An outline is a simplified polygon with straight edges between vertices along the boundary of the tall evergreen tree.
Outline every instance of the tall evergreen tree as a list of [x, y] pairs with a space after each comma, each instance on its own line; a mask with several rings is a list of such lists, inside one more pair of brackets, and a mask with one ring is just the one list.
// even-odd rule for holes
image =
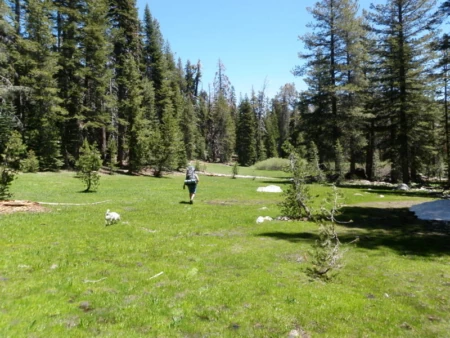
[[225, 73], [225, 67], [219, 59], [218, 65], [218, 69], [215, 76], [214, 87], [214, 94], [212, 100], [212, 104], [209, 112], [208, 121], [207, 144], [209, 154], [214, 162], [217, 158], [222, 162], [226, 162], [230, 159], [235, 147], [235, 122], [231, 114], [230, 96], [229, 95], [231, 91], [231, 84]]
[[81, 27], [84, 26], [82, 9], [86, 8], [86, 1], [82, 0], [55, 0], [56, 12], [57, 48], [59, 55], [59, 71], [57, 75], [59, 92], [59, 96], [62, 100], [61, 106], [67, 111], [62, 127], [61, 135], [64, 160], [67, 167], [75, 165], [71, 159], [78, 158], [78, 151], [82, 144], [83, 138], [81, 133], [83, 124], [81, 116], [84, 114], [83, 99], [84, 93], [82, 88], [84, 68], [82, 56], [82, 50], [80, 46], [82, 42], [82, 32]]
[[371, 6], [372, 11], [368, 16], [377, 39], [377, 52], [382, 61], [381, 68], [379, 73], [381, 85], [383, 86], [387, 113], [389, 117], [388, 124], [390, 131], [390, 147], [388, 155], [393, 167], [392, 177], [393, 181], [400, 179], [407, 184], [411, 180], [416, 180], [421, 165], [420, 156], [428, 151], [433, 142], [433, 137], [430, 133], [430, 122], [434, 120], [433, 111], [430, 107], [432, 90], [429, 79], [431, 62], [433, 58], [431, 46], [433, 39], [433, 33], [430, 29], [436, 4], [436, 0], [390, 0], [384, 5]]
[[56, 42], [52, 32], [53, 23], [51, 19], [54, 8], [50, 1], [28, 0], [26, 7], [24, 37], [21, 48], [23, 53], [21, 59], [15, 64], [19, 69], [20, 83], [31, 88], [32, 92], [26, 103], [23, 120], [27, 133], [27, 145], [36, 151], [39, 161], [41, 170], [58, 170], [62, 164], [61, 156], [60, 131], [59, 127], [63, 121], [66, 111], [61, 107], [62, 101], [59, 97], [56, 75], [59, 70], [58, 61], [58, 54], [54, 52]]
[[[440, 143], [445, 150], [443, 155], [445, 157], [447, 173], [447, 185], [450, 185], [450, 123], [449, 108], [450, 62], [450, 37], [448, 34], [444, 34], [438, 42], [436, 48], [439, 54], [439, 58], [436, 65], [438, 85], [438, 98], [440, 101], [442, 108], [442, 138], [440, 139]], [[438, 149], [442, 147], [439, 146]]]
[[264, 142], [267, 132], [264, 118], [267, 112], [268, 100], [266, 99], [265, 88], [266, 85], [264, 83], [263, 89], [256, 93], [252, 92], [252, 96], [251, 100], [255, 118], [255, 133], [256, 145], [255, 143], [256, 151], [256, 160], [261, 161], [266, 159], [267, 155]]
[[[114, 30], [113, 37], [113, 43], [114, 47], [113, 52], [113, 61], [115, 64], [115, 76], [117, 85], [118, 115], [118, 161], [121, 165], [125, 164], [128, 155], [126, 151], [127, 147], [126, 143], [128, 136], [130, 119], [132, 119], [139, 114], [128, 109], [121, 110], [120, 107], [134, 107], [134, 103], [128, 101], [135, 100], [129, 96], [129, 85], [134, 82], [133, 78], [127, 78], [127, 76], [131, 76], [134, 72], [125, 70], [125, 64], [130, 58], [134, 59], [134, 64], [139, 65], [142, 54], [142, 49], [140, 37], [140, 24], [137, 13], [136, 0], [110, 0], [109, 15], [112, 26]], [[129, 152], [135, 149], [128, 148]]]
[[163, 112], [167, 104], [171, 101], [172, 95], [169, 79], [167, 60], [164, 50], [164, 41], [160, 29], [158, 21], [152, 17], [151, 13], [147, 4], [144, 11], [144, 17], [143, 26], [144, 34], [143, 57], [145, 65], [145, 77], [152, 81], [155, 93], [155, 110], [160, 122], [162, 122], [163, 116]]
[[168, 104], [163, 113], [163, 120], [159, 128], [152, 129], [149, 145], [149, 162], [154, 168], [154, 175], [158, 177], [162, 176], [164, 170], [172, 170], [176, 168], [178, 163], [180, 144], [181, 146], [181, 138], [179, 132], [177, 119], [174, 116], [173, 108], [171, 104]]
[[[356, 162], [356, 156], [363, 146], [360, 122], [363, 103], [361, 93], [365, 90], [362, 83], [361, 58], [361, 40], [363, 33], [361, 20], [357, 16], [358, 7], [356, 0], [322, 0], [316, 3], [315, 7], [309, 10], [316, 22], [309, 25], [313, 32], [300, 37], [309, 53], [304, 53], [299, 56], [306, 61], [305, 65], [296, 69], [298, 75], [308, 75], [307, 82], [309, 86], [308, 93], [312, 119], [306, 119], [313, 123], [312, 130], [316, 129], [314, 141], [317, 145], [320, 152], [326, 151], [328, 156], [335, 156], [329, 149], [345, 134], [347, 140], [346, 149], [348, 148], [353, 170]], [[322, 128], [326, 128], [332, 139], [322, 140], [318, 139], [323, 137]], [[337, 165], [336, 158], [334, 158], [335, 166]]]
[[109, 31], [108, 20], [106, 16], [108, 5], [108, 0], [87, 0], [87, 12], [85, 15], [85, 23], [82, 34], [82, 44], [81, 46], [83, 54], [82, 58], [85, 66], [83, 82], [84, 94], [83, 104], [84, 110], [82, 115], [84, 136], [91, 143], [97, 143], [100, 147], [102, 157], [105, 158], [107, 150], [109, 137], [107, 132], [114, 133], [115, 128], [112, 125], [114, 111], [112, 108], [114, 105], [114, 98], [111, 86], [113, 74], [108, 62], [112, 51], [112, 46], [109, 40]]
[[273, 113], [277, 116], [278, 136], [279, 134], [278, 143], [278, 153], [286, 156], [290, 154], [284, 152], [283, 147], [284, 143], [287, 142], [294, 144], [296, 141], [291, 139], [291, 122], [294, 117], [296, 113], [297, 103], [297, 92], [293, 84], [285, 84], [280, 90], [272, 101], [272, 105]]
[[255, 119], [252, 107], [250, 102], [248, 98], [246, 98], [240, 103], [239, 110], [239, 115], [237, 128], [236, 147], [238, 157], [238, 161], [240, 165], [247, 166], [253, 165], [255, 163], [257, 156], [256, 147], [257, 143], [257, 139], [255, 138], [256, 132], [256, 126]]

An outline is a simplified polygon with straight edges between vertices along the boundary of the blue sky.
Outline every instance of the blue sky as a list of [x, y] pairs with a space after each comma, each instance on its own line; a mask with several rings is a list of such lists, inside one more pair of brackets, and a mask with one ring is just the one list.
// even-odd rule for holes
[[[146, 3], [153, 17], [159, 21], [163, 38], [169, 42], [176, 59], [181, 58], [184, 65], [188, 59], [194, 64], [200, 59], [203, 69], [202, 88], [208, 91], [208, 86], [213, 84], [219, 58], [226, 68], [226, 73], [235, 89], [237, 96], [251, 93], [252, 88], [259, 92], [266, 82], [266, 94], [272, 98], [285, 83], [295, 83], [297, 89], [305, 89], [304, 82], [300, 78], [292, 76], [291, 71], [300, 61], [297, 56], [303, 45], [298, 36], [308, 32], [306, 24], [313, 20], [306, 8], [315, 6], [316, 0], [201, 0], [137, 0], [141, 20]], [[385, 3], [385, 0], [360, 0], [360, 7], [368, 10], [370, 3]]]

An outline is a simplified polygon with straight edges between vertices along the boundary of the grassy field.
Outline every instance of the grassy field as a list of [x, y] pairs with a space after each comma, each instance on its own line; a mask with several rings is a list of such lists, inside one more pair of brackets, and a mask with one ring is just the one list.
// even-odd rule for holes
[[[276, 183], [285, 189], [282, 172], [271, 173], [274, 179], [249, 179], [202, 176], [194, 206], [187, 203], [188, 191], [182, 190], [183, 176], [169, 176], [164, 178], [120, 176], [102, 176], [96, 193], [82, 193], [83, 187], [71, 172], [23, 174], [12, 184], [15, 199], [61, 204], [47, 206], [50, 212], [0, 214], [0, 337], [286, 337], [296, 328], [302, 337], [450, 337], [450, 235], [413, 217], [406, 208], [392, 209], [353, 206], [361, 202], [428, 200], [422, 196], [361, 188], [342, 188], [347, 205], [339, 219], [353, 222], [338, 227], [346, 264], [334, 281], [326, 283], [310, 279], [305, 272], [310, 265], [310, 251], [317, 235], [317, 225], [306, 222], [278, 221], [255, 223], [257, 216], [279, 216], [280, 194], [255, 192], [258, 187]], [[107, 208], [120, 213], [122, 219], [120, 223], [105, 228], [104, 215]], [[329, 187], [311, 186], [317, 205]]]

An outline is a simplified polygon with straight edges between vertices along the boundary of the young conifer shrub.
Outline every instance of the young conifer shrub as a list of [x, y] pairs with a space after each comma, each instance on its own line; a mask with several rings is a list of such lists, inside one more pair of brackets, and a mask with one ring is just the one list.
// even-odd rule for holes
[[10, 186], [16, 177], [17, 173], [20, 168], [20, 159], [25, 150], [20, 133], [16, 131], [12, 131], [9, 135], [9, 139], [6, 143], [5, 149], [3, 154], [0, 154], [0, 200], [4, 200], [12, 197], [12, 194], [10, 192]]
[[201, 161], [197, 160], [195, 162], [195, 169], [198, 173], [199, 172], [201, 171], [201, 167], [200, 162]]
[[325, 177], [324, 173], [320, 167], [319, 153], [316, 144], [312, 141], [311, 140], [308, 150], [308, 158], [310, 166], [311, 175], [316, 182], [321, 183], [325, 182]]
[[334, 148], [335, 152], [335, 171], [337, 176], [336, 183], [339, 183], [338, 184], [343, 181], [344, 177], [344, 167], [343, 169], [344, 163], [344, 151], [342, 146], [338, 139], [337, 141]]
[[238, 178], [235, 176], [237, 176], [239, 171], [238, 162], [235, 162], [232, 168], [232, 177], [233, 179]]
[[16, 177], [16, 172], [10, 168], [4, 165], [0, 165], [0, 200], [5, 200], [11, 198], [12, 194], [11, 194], [9, 189], [11, 184]]
[[38, 172], [39, 168], [39, 163], [38, 159], [33, 150], [29, 150], [26, 158], [20, 161], [20, 167], [22, 172], [30, 173], [34, 173]]
[[284, 200], [280, 203], [281, 211], [283, 215], [293, 219], [298, 219], [306, 217], [311, 219], [312, 215], [312, 211], [309, 205], [310, 197], [309, 188], [306, 181], [309, 175], [309, 169], [308, 171], [309, 164], [305, 159], [301, 158], [299, 154], [292, 150], [289, 156], [289, 166], [287, 170], [292, 174], [291, 184], [284, 192]]
[[319, 228], [319, 238], [315, 243], [311, 253], [312, 257], [312, 267], [308, 269], [308, 273], [310, 276], [324, 280], [330, 280], [335, 277], [338, 271], [342, 266], [341, 264], [343, 253], [340, 247], [341, 246], [336, 229], [336, 217], [339, 213], [341, 206], [340, 200], [343, 197], [334, 184], [333, 189], [328, 195], [323, 204], [320, 215], [316, 217]]
[[80, 156], [76, 164], [78, 170], [77, 173], [77, 177], [81, 179], [85, 183], [86, 187], [85, 192], [96, 190], [99, 184], [100, 176], [98, 171], [101, 167], [102, 162], [100, 154], [95, 145], [90, 146], [87, 140], [84, 140], [83, 145], [80, 150]]

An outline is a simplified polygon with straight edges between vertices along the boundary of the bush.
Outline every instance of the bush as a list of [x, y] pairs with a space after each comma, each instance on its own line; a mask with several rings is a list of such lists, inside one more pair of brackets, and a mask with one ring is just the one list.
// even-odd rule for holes
[[81, 149], [80, 150], [80, 155], [79, 159], [76, 164], [78, 169], [77, 176], [79, 178], [86, 184], [86, 192], [91, 190], [95, 190], [98, 186], [100, 178], [98, 171], [101, 167], [102, 162], [100, 154], [95, 145], [91, 147], [87, 141], [85, 140]]
[[0, 200], [5, 200], [9, 198], [11, 198], [12, 194], [10, 193], [9, 188], [12, 182], [16, 177], [16, 172], [12, 169], [2, 165], [0, 165]]
[[239, 171], [238, 162], [235, 162], [232, 168], [232, 178], [235, 179], [238, 174]]
[[20, 161], [20, 167], [22, 172], [34, 173], [38, 171], [39, 169], [39, 162], [33, 150], [30, 150], [27, 154], [26, 158]]
[[313, 277], [325, 280], [330, 280], [335, 277], [342, 266], [341, 264], [343, 253], [340, 247], [341, 243], [340, 243], [336, 229], [336, 216], [340, 213], [341, 205], [340, 200], [344, 197], [333, 184], [333, 190], [328, 194], [327, 198], [323, 201], [321, 209], [322, 216], [315, 217], [319, 225], [319, 239], [315, 242], [313, 251], [311, 252], [312, 256], [312, 267], [308, 269], [308, 274]]
[[312, 212], [309, 205], [310, 199], [309, 187], [306, 183], [306, 179], [309, 175], [308, 169], [309, 165], [307, 161], [299, 156], [299, 154], [292, 151], [290, 155], [288, 171], [292, 174], [292, 182], [284, 192], [284, 200], [280, 203], [281, 211], [284, 216], [295, 219], [299, 219], [304, 217], [311, 218]]
[[283, 170], [289, 166], [289, 161], [288, 159], [276, 158], [270, 158], [263, 161], [258, 162], [254, 165], [255, 169], [260, 170], [273, 170], [271, 171]]

